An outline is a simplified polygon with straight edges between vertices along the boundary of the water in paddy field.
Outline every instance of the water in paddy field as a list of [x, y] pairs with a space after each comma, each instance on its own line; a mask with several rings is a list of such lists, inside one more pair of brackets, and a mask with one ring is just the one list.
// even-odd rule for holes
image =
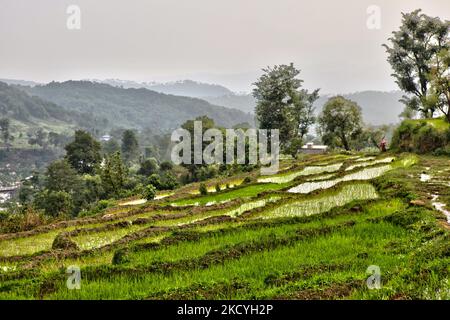
[[360, 183], [358, 184], [344, 186], [341, 190], [333, 194], [315, 198], [315, 199], [295, 201], [281, 206], [267, 212], [263, 212], [255, 217], [259, 218], [272, 218], [292, 216], [304, 216], [316, 214], [328, 211], [335, 207], [343, 206], [344, 205], [355, 200], [366, 200], [379, 198], [375, 189], [371, 184], [365, 183]]
[[338, 171], [344, 163], [337, 163], [332, 165], [322, 166], [307, 166], [302, 170], [298, 171], [277, 176], [267, 177], [258, 179], [258, 182], [263, 183], [276, 183], [280, 184], [289, 182], [300, 176], [305, 176], [318, 174], [323, 173], [329, 173]]
[[299, 185], [288, 190], [288, 192], [293, 193], [300, 193], [304, 194], [309, 193], [316, 190], [323, 189], [327, 189], [332, 187], [336, 185], [341, 182], [349, 181], [354, 180], [370, 180], [378, 177], [382, 175], [386, 172], [392, 169], [391, 165], [387, 165], [381, 167], [369, 168], [347, 175], [337, 179], [331, 180], [320, 181], [310, 182], [303, 183]]

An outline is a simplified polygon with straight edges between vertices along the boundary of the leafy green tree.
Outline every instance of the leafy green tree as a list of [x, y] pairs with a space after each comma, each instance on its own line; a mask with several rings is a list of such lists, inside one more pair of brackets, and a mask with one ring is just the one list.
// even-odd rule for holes
[[105, 192], [107, 197], [120, 197], [124, 189], [128, 175], [128, 171], [125, 165], [122, 160], [120, 152], [114, 154], [105, 158], [105, 161], [100, 173], [102, 184], [103, 189]]
[[289, 65], [277, 65], [272, 68], [263, 69], [264, 73], [255, 84], [256, 88], [253, 91], [253, 95], [256, 99], [257, 103], [255, 110], [256, 118], [258, 122], [259, 128], [268, 129], [279, 129], [282, 149], [287, 149], [294, 138], [302, 137], [307, 133], [309, 128], [314, 121], [314, 112], [313, 103], [318, 97], [318, 89], [311, 94], [306, 90], [300, 88], [303, 81], [297, 78], [300, 72], [291, 64]]
[[163, 173], [161, 177], [162, 186], [162, 190], [172, 190], [178, 187], [179, 185], [179, 183], [175, 176], [170, 172], [167, 171]]
[[148, 200], [153, 200], [155, 198], [157, 190], [156, 189], [152, 184], [148, 184], [145, 188], [144, 190], [143, 197]]
[[131, 130], [126, 130], [123, 132], [122, 141], [122, 145], [121, 147], [122, 155], [126, 163], [129, 163], [135, 160], [139, 157], [139, 146], [135, 133]]
[[45, 176], [45, 186], [48, 190], [53, 191], [63, 191], [72, 194], [79, 191], [81, 187], [82, 182], [81, 178], [77, 175], [77, 171], [71, 167], [67, 160], [65, 159], [55, 161], [48, 166]]
[[[200, 164], [195, 164], [194, 157], [195, 157], [194, 150], [194, 121], [201, 121], [202, 125], [202, 135], [209, 129], [216, 128], [214, 120], [206, 116], [200, 116], [193, 120], [189, 120], [183, 123], [181, 127], [189, 132], [191, 137], [191, 159], [190, 163], [183, 163], [182, 166], [188, 169], [191, 181], [196, 181], [200, 179], [200, 171], [204, 170], [208, 165], [204, 163]], [[202, 144], [202, 148], [201, 153], [205, 149], [209, 142], [203, 141]]]
[[156, 189], [160, 190], [164, 189], [162, 187], [162, 184], [160, 176], [157, 174], [152, 174], [148, 179], [148, 184], [149, 184], [153, 185]]
[[322, 136], [323, 142], [333, 147], [342, 147], [346, 150], [350, 150], [352, 146], [352, 142], [362, 133], [362, 120], [361, 109], [355, 102], [348, 100], [341, 96], [330, 98], [325, 105], [321, 114], [318, 119], [319, 123], [319, 130]]
[[158, 170], [158, 165], [156, 159], [147, 159], [141, 163], [141, 165], [137, 173], [141, 175], [148, 176], [157, 172]]
[[427, 98], [430, 104], [436, 105], [439, 110], [444, 114], [448, 122], [450, 122], [450, 49], [443, 49], [437, 54], [432, 63], [431, 69], [429, 74], [429, 78], [431, 87], [430, 89], [430, 93]]
[[445, 49], [449, 49], [449, 31], [450, 22], [430, 17], [422, 13], [420, 9], [410, 13], [402, 14], [402, 23], [400, 30], [393, 32], [393, 36], [389, 39], [390, 45], [384, 45], [388, 54], [388, 61], [391, 65], [394, 72], [393, 75], [400, 89], [411, 95], [409, 96], [404, 96], [402, 101], [407, 107], [420, 112], [426, 117], [432, 117], [437, 107], [436, 103], [431, 103], [427, 98], [430, 88], [430, 81], [429, 77], [432, 67], [432, 63], [438, 53]]
[[121, 147], [119, 143], [116, 139], [112, 138], [108, 141], [106, 141], [102, 143], [102, 147], [103, 153], [107, 155], [111, 155], [117, 152], [119, 152], [121, 151]]
[[100, 154], [101, 147], [100, 143], [93, 138], [90, 134], [81, 130], [75, 131], [75, 137], [74, 141], [65, 146], [66, 154], [66, 158], [72, 167], [82, 174], [94, 174], [97, 167], [100, 165], [102, 158]]
[[74, 207], [72, 196], [66, 192], [62, 191], [52, 191], [45, 189], [37, 195], [35, 199], [35, 203], [36, 207], [44, 210], [45, 214], [54, 217], [70, 215], [73, 211]]

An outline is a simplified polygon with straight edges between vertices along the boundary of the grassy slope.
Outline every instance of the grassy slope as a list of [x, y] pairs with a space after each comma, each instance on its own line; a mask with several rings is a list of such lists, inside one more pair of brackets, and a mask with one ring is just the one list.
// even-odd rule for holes
[[[429, 201], [430, 192], [441, 195], [440, 200], [450, 205], [450, 190], [443, 182], [448, 181], [450, 176], [450, 159], [443, 157], [420, 157], [420, 162], [414, 166], [414, 157], [402, 155], [386, 175], [358, 185], [373, 185], [378, 193], [378, 199], [343, 201], [334, 198], [348, 186], [357, 186], [352, 182], [345, 182], [326, 190], [315, 191], [314, 196], [291, 194], [279, 191], [306, 181], [309, 176], [301, 176], [286, 184], [251, 184], [205, 196], [184, 195], [185, 199], [173, 198], [182, 203], [231, 200], [228, 204], [170, 209], [171, 197], [159, 201], [158, 213], [151, 204], [120, 209], [116, 220], [105, 222], [100, 219], [77, 226], [61, 228], [24, 238], [0, 240], [0, 278], [0, 298], [97, 299], [213, 299], [291, 298], [295, 299], [384, 298], [449, 298], [448, 293], [450, 235], [442, 215], [433, 210]], [[270, 218], [270, 212], [297, 203], [301, 207], [315, 199], [320, 203], [348, 203], [331, 209], [326, 205], [316, 214], [308, 216], [303, 210], [297, 216], [272, 219], [254, 219], [258, 217]], [[80, 253], [48, 251], [52, 239], [63, 230], [72, 234], [72, 239], [83, 249], [92, 249]], [[70, 265], [79, 265], [82, 269], [82, 290], [67, 290], [65, 268]], [[245, 203], [262, 201], [261, 191], [265, 191], [265, 199], [276, 196], [278, 200], [245, 212], [234, 218], [223, 217], [233, 209], [239, 208]], [[366, 270], [372, 264], [381, 268], [382, 290], [369, 290], [365, 284], [367, 277]], [[435, 177], [428, 183], [419, 182], [419, 175], [424, 171]], [[116, 224], [117, 221], [134, 221], [138, 218], [147, 219], [140, 224]], [[312, 163], [336, 161], [338, 157], [328, 156]], [[410, 200], [423, 200], [424, 206], [411, 205]], [[14, 260], [4, 257], [17, 253], [24, 256]], [[299, 169], [310, 163], [306, 159], [297, 165]], [[345, 175], [345, 165], [337, 175]], [[133, 210], [134, 214], [127, 217], [127, 210]], [[14, 247], [13, 243], [21, 243], [22, 247]], [[347, 165], [356, 164], [353, 158]], [[74, 232], [81, 228], [85, 230], [80, 233]], [[38, 240], [45, 239], [45, 246]], [[252, 198], [244, 202], [243, 197]]]

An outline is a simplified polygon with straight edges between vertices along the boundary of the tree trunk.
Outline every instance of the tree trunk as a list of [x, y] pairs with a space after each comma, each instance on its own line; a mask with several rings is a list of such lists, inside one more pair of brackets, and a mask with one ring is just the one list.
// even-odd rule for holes
[[342, 142], [346, 151], [349, 151], [350, 150], [348, 142], [345, 136], [346, 135], [342, 135], [341, 140], [342, 138]]

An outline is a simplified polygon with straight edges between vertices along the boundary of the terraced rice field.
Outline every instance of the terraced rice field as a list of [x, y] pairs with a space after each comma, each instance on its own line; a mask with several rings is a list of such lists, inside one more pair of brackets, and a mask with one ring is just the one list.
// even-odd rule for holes
[[[167, 194], [154, 202], [124, 201], [97, 216], [53, 225], [23, 233], [0, 235], [0, 299], [321, 299], [450, 299], [450, 238], [447, 218], [432, 205], [438, 201], [443, 209], [450, 207], [450, 159], [443, 157], [422, 157], [406, 154], [384, 156], [331, 154], [307, 157], [281, 165], [286, 170], [272, 177], [262, 176], [247, 184], [241, 179], [231, 188], [203, 195], [190, 192]], [[368, 267], [374, 265], [381, 269], [381, 289], [371, 289], [366, 285]], [[81, 268], [81, 289], [68, 289], [66, 269], [70, 266]], [[56, 238], [64, 238], [73, 245], [63, 250], [53, 246]], [[425, 173], [431, 178], [425, 181], [420, 177]]]

